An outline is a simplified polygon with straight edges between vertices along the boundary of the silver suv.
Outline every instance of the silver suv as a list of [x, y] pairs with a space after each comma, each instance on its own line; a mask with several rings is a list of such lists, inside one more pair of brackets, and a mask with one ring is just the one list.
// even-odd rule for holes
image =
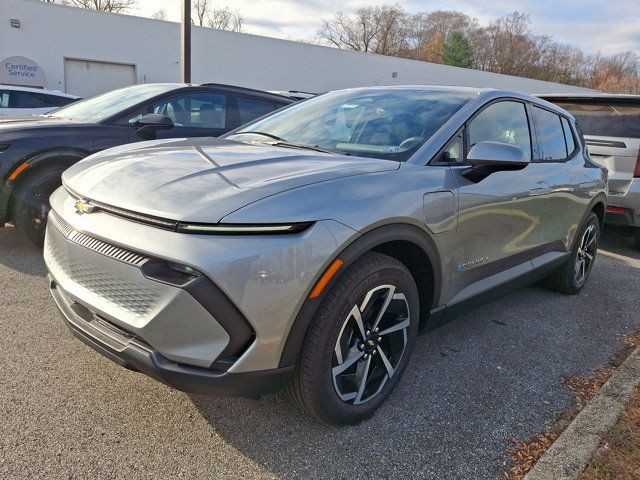
[[640, 249], [640, 95], [594, 94], [577, 94], [571, 95], [545, 95], [541, 97], [560, 106], [573, 114], [584, 134], [590, 155], [594, 162], [609, 169], [609, 203], [606, 216], [607, 223], [633, 227], [636, 246]]
[[572, 295], [580, 291], [590, 275], [606, 205], [606, 171], [590, 161], [572, 115], [548, 102], [512, 92], [458, 88], [413, 86], [365, 88], [333, 92], [293, 105], [231, 132], [226, 138], [161, 140], [118, 147], [86, 158], [63, 173], [63, 186], [52, 195], [44, 254], [50, 274], [50, 291], [73, 334], [122, 366], [143, 372], [180, 390], [207, 394], [255, 396], [286, 386], [292, 400], [318, 418], [331, 423], [355, 423], [373, 414], [396, 386], [408, 362], [419, 330], [436, 327], [447, 319], [501, 292], [547, 276], [550, 287]]

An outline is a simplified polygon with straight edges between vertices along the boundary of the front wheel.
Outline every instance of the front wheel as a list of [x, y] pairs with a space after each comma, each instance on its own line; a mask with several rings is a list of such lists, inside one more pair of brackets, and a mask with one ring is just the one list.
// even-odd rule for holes
[[51, 167], [33, 173], [19, 185], [13, 206], [13, 222], [18, 231], [36, 245], [42, 248], [44, 241], [47, 217], [50, 209], [49, 197], [61, 184], [61, 176], [64, 169], [59, 167]]
[[296, 370], [288, 387], [289, 396], [300, 406], [322, 421], [335, 424], [355, 424], [371, 416], [395, 388], [408, 362], [418, 331], [419, 303], [417, 287], [410, 273], [402, 263], [390, 257], [376, 253], [368, 253], [343, 272], [318, 309], [307, 332]]
[[598, 243], [600, 231], [599, 220], [596, 214], [591, 212], [588, 217], [582, 228], [577, 235], [577, 239], [568, 261], [547, 279], [547, 285], [553, 290], [567, 294], [577, 294], [584, 286], [591, 272], [597, 252]]

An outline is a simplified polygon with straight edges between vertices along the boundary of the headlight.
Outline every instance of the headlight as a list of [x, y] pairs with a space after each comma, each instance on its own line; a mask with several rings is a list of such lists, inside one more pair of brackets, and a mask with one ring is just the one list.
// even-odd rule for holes
[[297, 233], [307, 229], [314, 222], [304, 222], [300, 223], [280, 224], [202, 224], [178, 223], [176, 230], [181, 233], [204, 234], [227, 235], [253, 235], [276, 234], [286, 234]]

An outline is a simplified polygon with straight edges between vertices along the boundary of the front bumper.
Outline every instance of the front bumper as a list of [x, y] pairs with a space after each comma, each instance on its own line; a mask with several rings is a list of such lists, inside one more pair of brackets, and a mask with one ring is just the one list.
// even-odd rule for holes
[[[337, 222], [322, 220], [298, 234], [227, 236], [185, 234], [139, 223], [101, 211], [79, 215], [74, 208], [75, 200], [61, 187], [51, 197], [52, 213], [76, 231], [106, 245], [106, 250], [95, 251], [73, 244], [72, 238], [57, 238], [58, 252], [51, 249], [47, 238], [44, 254], [47, 265], [57, 284], [73, 299], [108, 321], [141, 339], [163, 357], [174, 363], [236, 373], [274, 370], [281, 366], [282, 353], [294, 321], [309, 292], [332, 258], [357, 232]], [[128, 265], [113, 257], [112, 248], [128, 251], [148, 258], [193, 267], [212, 283], [200, 292], [172, 287], [147, 279], [139, 267]], [[224, 350], [237, 336], [226, 324], [232, 316], [231, 308], [223, 308], [221, 297], [250, 325], [253, 335], [250, 343], [239, 355], [220, 365]], [[58, 230], [50, 220], [47, 236], [55, 238]], [[212, 295], [214, 286], [221, 295]]]
[[236, 396], [254, 398], [267, 393], [275, 392], [286, 385], [294, 366], [256, 372], [234, 373], [224, 372], [184, 365], [168, 360], [147, 344], [110, 323], [91, 314], [88, 309], [75, 302], [63, 291], [50, 274], [50, 286], [52, 297], [72, 334], [95, 350], [123, 367], [143, 373], [176, 389], [187, 392], [207, 395], [224, 396]]

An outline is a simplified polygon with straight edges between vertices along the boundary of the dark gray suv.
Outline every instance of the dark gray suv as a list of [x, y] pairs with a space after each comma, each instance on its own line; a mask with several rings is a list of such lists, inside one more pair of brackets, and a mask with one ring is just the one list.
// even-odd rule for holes
[[395, 387], [407, 364], [420, 327], [430, 329], [469, 307], [513, 287], [546, 277], [551, 288], [572, 295], [582, 290], [592, 268], [606, 205], [606, 171], [590, 161], [572, 115], [548, 102], [512, 92], [458, 88], [411, 86], [367, 88], [333, 92], [293, 105], [247, 125], [219, 139], [174, 139], [120, 147], [90, 156], [63, 173], [63, 187], [53, 193], [44, 253], [53, 296], [73, 334], [112, 360], [186, 391], [217, 395], [258, 395], [286, 386], [293, 401], [319, 418], [334, 423], [355, 423], [373, 414]]

